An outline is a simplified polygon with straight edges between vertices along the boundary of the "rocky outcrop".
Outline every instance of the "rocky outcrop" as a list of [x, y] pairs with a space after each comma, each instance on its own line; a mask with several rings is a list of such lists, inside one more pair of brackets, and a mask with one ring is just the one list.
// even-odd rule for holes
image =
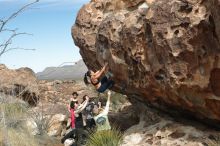
[[66, 125], [68, 120], [69, 112], [66, 105], [54, 104], [40, 100], [39, 104], [36, 106], [28, 109], [28, 117], [29, 117], [26, 121], [26, 125], [28, 128], [28, 129], [32, 135], [39, 135], [46, 134], [51, 137], [58, 137], [62, 135], [60, 134], [66, 131]]
[[33, 118], [28, 118], [30, 119], [27, 119], [25, 124], [27, 128], [31, 135], [40, 135], [41, 134], [38, 128], [38, 126], [34, 120]]
[[115, 125], [119, 127], [121, 131], [125, 131], [131, 127], [139, 123], [139, 116], [140, 116], [138, 112], [136, 112], [136, 107], [129, 105], [128, 105], [124, 107], [120, 107], [123, 109], [121, 111], [115, 112], [110, 112], [108, 116], [109, 117], [109, 121], [111, 125]]
[[53, 116], [52, 117], [50, 120], [48, 124], [49, 124], [48, 131], [48, 135], [51, 136], [61, 136], [61, 134], [63, 130], [63, 124], [64, 126], [66, 122], [67, 124], [67, 119], [66, 115], [58, 114], [57, 114]]
[[39, 99], [39, 95], [38, 88], [37, 80], [34, 73], [31, 69], [27, 68], [21, 68], [16, 70], [12, 70], [8, 69], [5, 65], [1, 64], [0, 65], [0, 93], [2, 93], [8, 95], [15, 96], [22, 99], [22, 100], [26, 101], [31, 105], [36, 105]]
[[133, 110], [134, 114], [139, 115], [140, 120], [138, 124], [134, 125], [125, 131], [124, 135], [123, 142], [120, 146], [161, 146], [165, 145], [170, 146], [209, 146], [220, 145], [219, 136], [219, 131], [211, 130], [198, 122], [186, 120], [182, 118], [174, 119], [164, 114], [159, 113], [153, 109], [148, 107], [142, 104], [135, 105], [138, 109]]
[[220, 118], [220, 64], [219, 60], [220, 50], [220, 0], [211, 0], [207, 1], [201, 0], [167, 0], [165, 1], [157, 0], [93, 0], [88, 4], [84, 5], [79, 12], [75, 24], [72, 28], [72, 34], [75, 44], [79, 46], [82, 57], [89, 69], [98, 69], [103, 65], [104, 61], [108, 61], [110, 68], [114, 75], [116, 84], [115, 91], [119, 91], [119, 86], [126, 86], [126, 90], [125, 94], [132, 98], [140, 100], [163, 110], [170, 109], [167, 111], [185, 111], [200, 119], [204, 118], [219, 122]]
[[[67, 118], [66, 115], [61, 114], [57, 114], [51, 115], [41, 114], [43, 115], [39, 115], [39, 117], [32, 117], [26, 120], [26, 123], [25, 123], [28, 130], [32, 135], [40, 135], [45, 134], [42, 132], [46, 132], [48, 136], [53, 137], [57, 137], [61, 136], [61, 133], [66, 130], [64, 124], [65, 126], [67, 122]], [[47, 129], [39, 129], [41, 128], [45, 128]], [[40, 126], [41, 123], [43, 127]], [[39, 118], [43, 117], [42, 118], [42, 119]], [[44, 130], [46, 131], [43, 131]]]

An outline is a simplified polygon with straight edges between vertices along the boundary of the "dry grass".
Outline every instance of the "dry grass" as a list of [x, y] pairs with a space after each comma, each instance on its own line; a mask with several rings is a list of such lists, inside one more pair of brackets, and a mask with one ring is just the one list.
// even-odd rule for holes
[[3, 105], [2, 103], [0, 107], [2, 111], [3, 110], [4, 110], [4, 114], [6, 121], [6, 126], [8, 127], [12, 127], [16, 128], [19, 124], [19, 123], [23, 123], [21, 122], [26, 120], [25, 116], [26, 117], [27, 112], [26, 114], [27, 109], [26, 109], [25, 105], [24, 105], [20, 103], [4, 103]]
[[29, 134], [28, 130], [24, 129], [13, 129], [9, 128], [11, 129], [7, 129], [8, 133], [9, 144], [13, 146], [36, 146], [38, 145], [36, 141], [33, 136]]
[[1, 94], [1, 99], [8, 98], [5, 100], [1, 100], [0, 109], [1, 109], [0, 114], [0, 146], [10, 145], [11, 146], [37, 146], [37, 144], [34, 138], [29, 132], [25, 124], [27, 117], [27, 112], [26, 112], [28, 107], [27, 106], [24, 102], [20, 101], [15, 98], [11, 97], [2, 97], [2, 95]]

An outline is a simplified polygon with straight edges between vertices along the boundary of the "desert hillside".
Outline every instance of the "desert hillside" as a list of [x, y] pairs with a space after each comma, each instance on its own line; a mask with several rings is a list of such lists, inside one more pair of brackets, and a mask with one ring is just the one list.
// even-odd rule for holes
[[59, 67], [48, 67], [41, 72], [36, 73], [37, 78], [40, 80], [71, 80], [75, 80], [82, 79], [84, 75], [84, 74], [87, 70], [87, 68], [84, 63], [83, 60], [80, 60], [73, 65], [67, 65]]

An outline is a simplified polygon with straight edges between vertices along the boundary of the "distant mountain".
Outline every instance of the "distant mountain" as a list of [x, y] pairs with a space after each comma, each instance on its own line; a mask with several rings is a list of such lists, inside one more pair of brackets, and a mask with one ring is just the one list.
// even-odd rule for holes
[[66, 80], [70, 79], [74, 80], [83, 78], [84, 75], [87, 70], [87, 68], [83, 61], [84, 60], [77, 61], [75, 65], [68, 65], [60, 67], [47, 67], [44, 71], [36, 73], [37, 78], [40, 80]]

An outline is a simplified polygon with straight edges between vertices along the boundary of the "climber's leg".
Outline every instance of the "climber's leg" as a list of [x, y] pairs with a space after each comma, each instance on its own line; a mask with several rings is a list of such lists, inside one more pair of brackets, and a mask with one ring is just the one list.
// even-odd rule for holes
[[[101, 93], [102, 93], [106, 91], [108, 89], [113, 87], [114, 85], [114, 81], [106, 79], [108, 80], [105, 82], [100, 82], [102, 83], [101, 86], [96, 90]], [[107, 77], [106, 76], [106, 78], [107, 78]]]
[[107, 76], [103, 76], [105, 77], [102, 77], [100, 82], [102, 83], [100, 84], [103, 84], [107, 82], [108, 82], [108, 80]]
[[114, 76], [113, 73], [112, 74], [109, 70], [105, 75], [108, 79], [112, 78]]

